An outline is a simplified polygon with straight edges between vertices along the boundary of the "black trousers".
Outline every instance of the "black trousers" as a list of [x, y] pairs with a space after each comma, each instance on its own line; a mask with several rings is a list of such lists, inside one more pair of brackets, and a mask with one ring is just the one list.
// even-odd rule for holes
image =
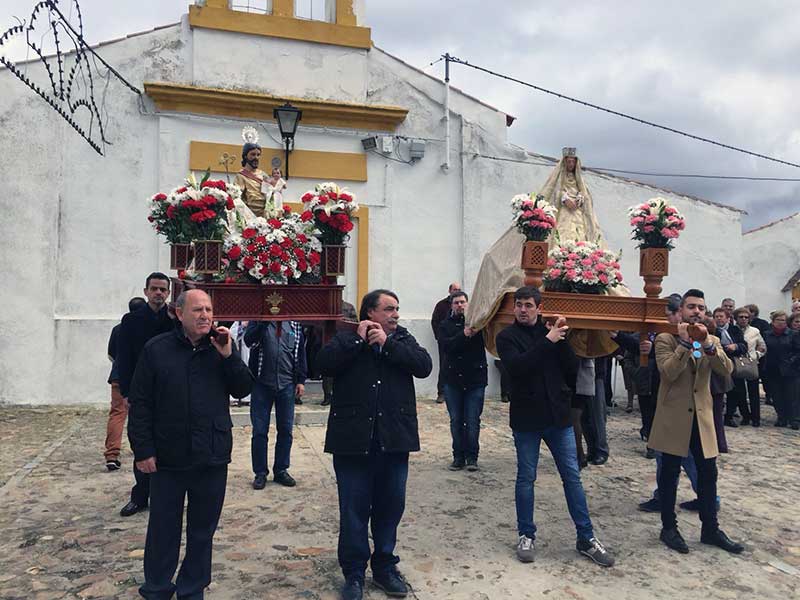
[[443, 396], [444, 392], [444, 386], [445, 364], [446, 356], [443, 347], [441, 343], [437, 341], [439, 362], [439, 366], [437, 382], [437, 396]]
[[794, 377], [786, 377], [776, 374], [770, 374], [770, 391], [773, 401], [778, 421], [785, 424], [800, 423], [800, 378]]
[[734, 388], [727, 393], [726, 408], [725, 419], [732, 419], [735, 415], [738, 407], [743, 419], [750, 420], [756, 424], [760, 424], [760, 397], [758, 387], [758, 380], [746, 380], [733, 378]]
[[650, 434], [655, 413], [656, 405], [656, 398], [651, 395], [643, 395], [639, 394], [638, 398], [641, 415], [642, 428], [641, 433], [644, 439], [648, 439]]
[[[225, 496], [228, 465], [195, 468], [183, 471], [158, 471], [151, 475], [150, 509], [144, 557], [144, 569], [145, 583], [139, 589], [140, 595], [149, 600], [169, 600], [176, 592], [179, 599], [202, 600], [204, 589], [211, 583], [212, 542], [219, 520]], [[184, 506], [187, 496], [186, 552], [175, 585], [171, 582], [178, 563], [181, 542]]]
[[[699, 514], [704, 532], [715, 532], [718, 528], [716, 500], [717, 492], [717, 481], [718, 473], [716, 463], [716, 458], [704, 458], [696, 417], [692, 425], [689, 450], [695, 461], [698, 477], [697, 488], [699, 504]], [[662, 528], [667, 529], [677, 528], [677, 520], [675, 508], [677, 489], [683, 457], [670, 454], [663, 452], [661, 469], [658, 479], [658, 490], [661, 503], [661, 512]]]
[[133, 502], [140, 506], [147, 506], [149, 501], [150, 493], [150, 474], [141, 472], [136, 466], [135, 460], [133, 466], [133, 471], [136, 483], [132, 488], [130, 498]]

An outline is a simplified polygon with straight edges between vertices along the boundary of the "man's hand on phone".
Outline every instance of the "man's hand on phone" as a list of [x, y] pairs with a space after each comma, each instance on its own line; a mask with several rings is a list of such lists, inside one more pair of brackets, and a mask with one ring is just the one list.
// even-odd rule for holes
[[215, 328], [212, 328], [211, 337], [211, 343], [223, 357], [228, 358], [232, 353], [232, 342], [229, 329], [225, 327], [219, 327]]

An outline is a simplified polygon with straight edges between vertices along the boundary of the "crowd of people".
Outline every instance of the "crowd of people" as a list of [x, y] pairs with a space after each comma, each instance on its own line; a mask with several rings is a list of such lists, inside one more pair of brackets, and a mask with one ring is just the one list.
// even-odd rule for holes
[[[222, 511], [233, 442], [230, 398], [250, 398], [253, 489], [264, 489], [269, 472], [267, 450], [270, 413], [275, 406], [277, 433], [272, 469], [274, 482], [291, 487], [297, 483], [289, 473], [295, 403], [301, 400], [308, 372], [307, 333], [298, 322], [238, 322], [232, 329], [215, 325], [211, 298], [200, 289], [183, 292], [169, 309], [170, 278], [156, 271], [146, 278], [143, 298], [135, 298], [109, 340], [111, 402], [104, 456], [109, 472], [121, 469], [121, 439], [126, 416], [136, 484], [120, 514], [126, 518], [150, 507], [141, 594], [145, 598], [200, 598], [211, 581], [212, 540]], [[698, 498], [680, 507], [699, 512], [702, 542], [732, 553], [743, 552], [743, 546], [726, 535], [718, 524], [717, 455], [728, 451], [724, 427], [762, 425], [762, 397], [776, 412], [775, 426], [800, 429], [800, 301], [788, 312], [774, 310], [765, 322], [754, 305], [737, 308], [728, 297], [710, 311], [701, 289], [668, 297], [666, 317], [678, 333], [651, 335], [610, 332], [624, 356], [630, 410], [638, 397], [646, 456], [656, 458], [657, 490], [639, 508], [662, 515], [660, 538], [667, 547], [682, 553], [690, 551], [677, 526], [675, 499], [681, 467], [688, 474]], [[364, 296], [352, 328], [343, 330], [313, 353], [314, 372], [327, 380], [325, 402], [330, 405], [324, 451], [332, 454], [339, 500], [339, 562], [345, 581], [341, 595], [344, 600], [361, 600], [368, 565], [374, 585], [394, 597], [406, 597], [410, 587], [398, 569], [397, 532], [404, 512], [410, 452], [420, 451], [414, 378], [428, 378], [434, 366], [430, 355], [400, 323], [399, 299], [392, 290], [378, 289]], [[567, 508], [576, 530], [576, 551], [603, 567], [614, 566], [615, 558], [594, 533], [580, 469], [604, 464], [610, 456], [606, 431], [613, 357], [579, 358], [569, 342], [570, 326], [565, 318], [542, 319], [540, 290], [524, 286], [514, 293], [514, 323], [498, 334], [496, 341], [517, 462], [514, 492], [517, 524], [516, 557], [523, 563], [534, 561], [537, 527], [534, 517], [535, 484], [542, 440], [548, 446], [562, 480]], [[479, 471], [480, 427], [488, 378], [484, 333], [466, 324], [469, 296], [454, 282], [446, 298], [438, 303], [432, 321], [440, 359], [439, 389], [450, 418], [453, 471]], [[177, 576], [184, 507], [186, 501], [186, 553]], [[649, 355], [648, 366], [638, 366], [639, 354]]]

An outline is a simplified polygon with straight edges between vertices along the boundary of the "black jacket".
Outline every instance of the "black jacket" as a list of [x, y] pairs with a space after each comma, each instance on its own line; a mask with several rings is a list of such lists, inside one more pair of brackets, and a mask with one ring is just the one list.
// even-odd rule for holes
[[452, 315], [440, 324], [438, 339], [444, 351], [445, 356], [444, 367], [444, 382], [464, 390], [480, 387], [485, 387], [488, 383], [486, 354], [483, 338], [483, 332], [479, 331], [469, 339], [464, 335], [465, 319], [463, 315]]
[[792, 378], [800, 377], [800, 334], [788, 329], [784, 331], [781, 335], [777, 335], [772, 328], [763, 335], [767, 348], [765, 369], [768, 375], [772, 377], [778, 376]]
[[120, 392], [123, 397], [128, 397], [131, 383], [140, 353], [148, 341], [158, 335], [171, 331], [175, 328], [175, 323], [168, 315], [166, 305], [157, 314], [146, 304], [139, 309], [123, 316], [116, 343], [115, 369], [119, 379]]
[[366, 343], [353, 331], [341, 331], [317, 354], [317, 364], [322, 375], [334, 377], [332, 403], [329, 414], [324, 451], [336, 454], [367, 454], [374, 437], [384, 452], [407, 452], [420, 450], [415, 395], [413, 377], [426, 378], [432, 370], [432, 361], [428, 353], [405, 328], [398, 327], [395, 333], [389, 337], [380, 352]]
[[[733, 343], [736, 344], [736, 350], [731, 351], [726, 348], [724, 342], [722, 345], [726, 353], [730, 357], [735, 357], [745, 355], [748, 353], [748, 346], [741, 329], [736, 324], [730, 323], [727, 328], [727, 331]], [[717, 332], [717, 337], [721, 337], [721, 332]]]
[[157, 469], [182, 470], [196, 466], [229, 464], [231, 458], [232, 440], [232, 423], [229, 411], [229, 396], [241, 399], [250, 393], [252, 386], [252, 375], [235, 348], [230, 357], [224, 359], [206, 338], [196, 348], [185, 336], [181, 327], [149, 340], [142, 351], [128, 396], [130, 406], [128, 432], [130, 443], [137, 461], [156, 456]]
[[536, 431], [550, 426], [565, 427], [570, 424], [570, 406], [576, 383], [578, 360], [568, 343], [564, 341], [554, 343], [546, 338], [548, 330], [539, 319], [534, 326], [525, 326], [516, 322], [497, 334], [496, 343], [499, 356], [508, 373], [510, 382], [510, 427], [517, 431]]
[[[660, 383], [660, 375], [656, 364], [655, 351], [655, 344], [653, 343], [648, 358], [648, 363], [646, 367], [639, 366], [639, 355], [640, 333], [619, 332], [613, 340], [628, 352], [632, 353], [636, 357], [637, 367], [635, 378], [636, 391], [638, 395], [647, 396], [657, 396]], [[647, 338], [652, 342], [654, 342], [655, 336], [651, 334]]]

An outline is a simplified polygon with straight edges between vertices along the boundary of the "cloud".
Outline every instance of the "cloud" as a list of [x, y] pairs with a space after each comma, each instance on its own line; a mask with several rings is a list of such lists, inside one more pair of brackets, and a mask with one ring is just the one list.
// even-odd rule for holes
[[[560, 92], [708, 138], [800, 164], [800, 105], [795, 98], [798, 87], [796, 59], [800, 51], [800, 13], [792, 0], [765, 0], [747, 3], [718, 0], [702, 3], [686, 0], [659, 3], [622, 1], [551, 3], [511, 0], [489, 3], [484, 0], [404, 1], [367, 0], [366, 17], [376, 45], [421, 68], [447, 51], [475, 63]], [[728, 151], [601, 113], [454, 64], [452, 84], [519, 118], [509, 132], [509, 140], [534, 152], [556, 156], [564, 145], [578, 146], [586, 165], [630, 170], [800, 178], [800, 170]], [[793, 183], [630, 177], [746, 209], [751, 213], [743, 219], [746, 229], [800, 210], [800, 185]], [[87, 38], [93, 43], [177, 21], [187, 10], [189, 0], [139, 0], [134, 3], [81, 0]], [[15, 23], [9, 16], [29, 14], [34, 0], [6, 0], [0, 10], [0, 27]], [[441, 77], [441, 63], [426, 70]]]

